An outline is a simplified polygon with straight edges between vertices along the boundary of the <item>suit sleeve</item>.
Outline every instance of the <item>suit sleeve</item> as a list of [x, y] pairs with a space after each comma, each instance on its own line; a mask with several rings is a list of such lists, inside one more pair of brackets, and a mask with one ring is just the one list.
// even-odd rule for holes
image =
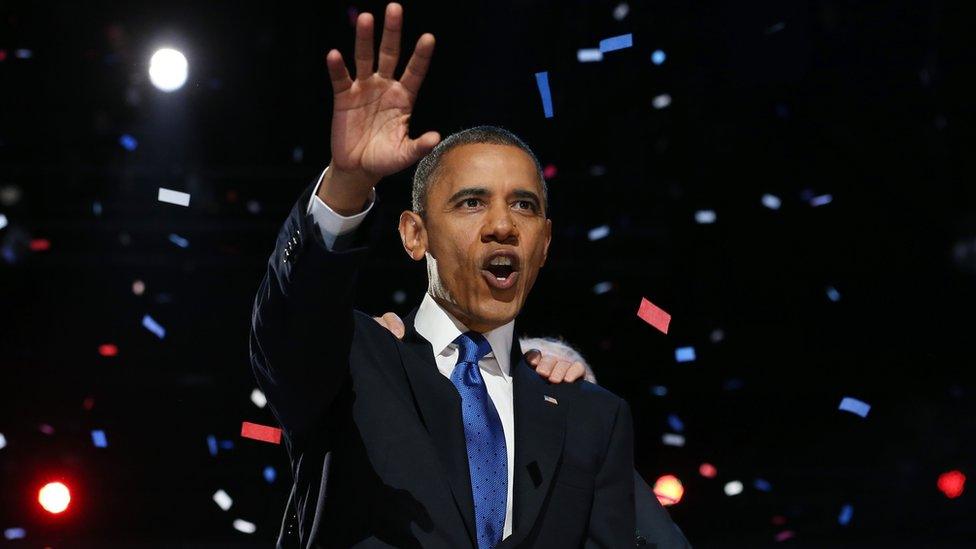
[[259, 386], [264, 392], [290, 446], [300, 445], [309, 431], [320, 421], [341, 387], [348, 379], [348, 358], [353, 332], [353, 302], [357, 273], [366, 256], [367, 247], [358, 245], [365, 227], [342, 236], [330, 250], [308, 211], [309, 200], [315, 185], [310, 185], [298, 200], [280, 231], [254, 302], [250, 332], [250, 355], [253, 370]]
[[633, 473], [633, 432], [631, 411], [626, 401], [620, 400], [615, 417], [606, 454], [596, 478], [594, 495], [585, 547], [590, 548], [613, 548], [634, 547], [635, 515]]

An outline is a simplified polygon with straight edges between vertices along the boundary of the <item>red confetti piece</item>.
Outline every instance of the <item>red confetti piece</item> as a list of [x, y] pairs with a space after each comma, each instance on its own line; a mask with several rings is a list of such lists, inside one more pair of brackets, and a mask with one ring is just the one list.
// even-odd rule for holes
[[706, 478], [715, 478], [717, 474], [717, 470], [712, 464], [708, 463], [702, 463], [699, 468], [700, 475]]
[[103, 344], [99, 346], [98, 352], [101, 356], [108, 357], [112, 357], [117, 356], [118, 350], [117, 346], [113, 344]]
[[937, 484], [940, 491], [947, 497], [951, 499], [956, 498], [963, 494], [966, 477], [961, 471], [955, 470], [941, 474], [938, 479]]
[[7, 53], [6, 50], [2, 49], [0, 49], [0, 62], [4, 61], [7, 57]]
[[51, 245], [50, 241], [47, 239], [32, 239], [29, 246], [30, 250], [35, 252], [42, 251], [46, 251], [50, 249]]
[[795, 533], [790, 530], [785, 530], [780, 532], [775, 535], [775, 541], [780, 542], [785, 541], [794, 537], [795, 537]]
[[551, 164], [544, 167], [544, 179], [550, 179], [556, 177], [557, 173], [557, 169], [555, 165]]
[[671, 320], [671, 315], [653, 304], [645, 298], [642, 299], [637, 315], [643, 320], [659, 330], [664, 334], [668, 333], [669, 324]]
[[281, 438], [281, 429], [248, 422], [242, 422], [241, 437], [277, 444], [280, 444]]

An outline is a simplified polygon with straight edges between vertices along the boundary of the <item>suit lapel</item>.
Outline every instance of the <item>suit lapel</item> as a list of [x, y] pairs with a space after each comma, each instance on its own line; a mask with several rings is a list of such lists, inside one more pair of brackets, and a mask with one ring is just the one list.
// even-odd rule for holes
[[440, 460], [447, 473], [447, 478], [456, 504], [468, 532], [469, 538], [474, 545], [475, 533], [473, 499], [468, 468], [467, 452], [461, 419], [460, 397], [451, 381], [440, 373], [436, 364], [431, 344], [416, 332], [414, 325], [417, 308], [404, 319], [405, 333], [401, 348], [401, 356], [417, 408]]
[[515, 453], [513, 534], [499, 547], [516, 546], [523, 541], [537, 520], [540, 509], [545, 500], [556, 472], [562, 452], [565, 432], [565, 414], [558, 406], [546, 401], [544, 397], [553, 393], [546, 382], [524, 361], [517, 334], [513, 339], [511, 358], [514, 398], [515, 422]]

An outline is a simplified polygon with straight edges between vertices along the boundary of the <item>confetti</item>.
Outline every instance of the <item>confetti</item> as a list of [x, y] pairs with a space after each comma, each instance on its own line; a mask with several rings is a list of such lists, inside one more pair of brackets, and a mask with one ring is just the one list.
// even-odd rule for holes
[[29, 245], [29, 249], [34, 252], [47, 251], [51, 248], [51, 242], [47, 239], [32, 239]]
[[4, 449], [7, 445], [7, 441], [3, 433], [0, 433], [0, 449]]
[[218, 452], [217, 438], [213, 435], [208, 435], [207, 442], [208, 450], [211, 456], [216, 456]]
[[549, 164], [545, 166], [543, 173], [544, 178], [548, 180], [556, 177], [557, 173], [557, 168], [554, 164]]
[[780, 532], [775, 535], [775, 541], [780, 542], [785, 541], [794, 537], [795, 533], [790, 530], [785, 530]]
[[138, 141], [132, 136], [128, 134], [123, 134], [119, 139], [119, 144], [125, 149], [130, 152], [135, 150], [138, 146]]
[[106, 448], [108, 445], [106, 436], [103, 430], [92, 430], [91, 433], [93, 444], [98, 448]]
[[682, 447], [685, 445], [685, 437], [679, 434], [671, 433], [666, 433], [662, 435], [662, 443], [669, 446]]
[[658, 49], [652, 53], [651, 60], [654, 65], [661, 65], [665, 62], [666, 58], [666, 53], [662, 50]]
[[940, 475], [937, 481], [937, 487], [948, 499], [955, 499], [963, 494], [966, 477], [960, 470], [953, 470]]
[[696, 353], [694, 347], [690, 346], [680, 347], [675, 350], [675, 358], [677, 362], [681, 363], [688, 362], [692, 362], [696, 360]]
[[708, 478], [713, 478], [717, 476], [717, 470], [712, 464], [706, 463], [702, 463], [699, 468], [699, 472], [703, 477]]
[[612, 290], [613, 286], [612, 282], [605, 281], [596, 284], [593, 288], [593, 292], [598, 295], [601, 295], [607, 293]]
[[722, 329], [714, 329], [710, 334], [710, 341], [713, 343], [718, 343], [724, 340], [725, 334]]
[[251, 534], [256, 531], [256, 527], [253, 523], [240, 519], [235, 519], [233, 523], [233, 527], [237, 530], [243, 533]]
[[142, 320], [142, 324], [144, 328], [145, 328], [154, 334], [160, 339], [163, 339], [165, 337], [166, 331], [163, 327], [154, 320], [150, 315], [146, 314]]
[[597, 48], [587, 48], [577, 50], [577, 59], [579, 63], [596, 62], [603, 61], [603, 52]]
[[190, 194], [188, 193], [172, 190], [161, 187], [158, 188], [158, 201], [171, 204], [188, 207], [190, 202]]
[[632, 34], [625, 34], [601, 40], [599, 44], [599, 51], [603, 53], [629, 48], [633, 46]]
[[841, 297], [840, 293], [832, 286], [828, 286], [825, 291], [827, 296], [830, 301], [834, 302], [838, 302]]
[[667, 418], [668, 424], [672, 430], [680, 433], [684, 431], [684, 424], [678, 415], [674, 413], [670, 413]]
[[43, 434], [48, 435], [53, 435], [55, 431], [55, 429], [50, 425], [45, 423], [39, 425], [39, 429]]
[[234, 447], [234, 442], [231, 440], [223, 440], [218, 443], [221, 450], [232, 450]]
[[780, 209], [781, 203], [781, 199], [774, 195], [769, 193], [762, 195], [761, 200], [762, 205], [769, 209], [776, 210]]
[[224, 511], [226, 511], [230, 509], [233, 503], [232, 498], [222, 489], [218, 489], [212, 496], [214, 502]]
[[92, 205], [92, 210], [94, 215], [99, 217], [102, 213], [103, 209], [102, 205], [100, 201], [94, 201]]
[[145, 288], [145, 283], [140, 280], [135, 280], [132, 285], [132, 290], [133, 294], [139, 296], [143, 295]]
[[844, 504], [841, 508], [838, 518], [838, 523], [843, 526], [847, 526], [850, 522], [852, 517], [853, 512], [853, 508], [851, 504]]
[[695, 219], [696, 223], [701, 224], [711, 224], [715, 222], [717, 218], [716, 213], [712, 210], [700, 210], [695, 212]]
[[243, 421], [241, 431], [241, 437], [277, 444], [280, 444], [281, 436], [281, 429]]
[[669, 326], [671, 319], [671, 315], [658, 307], [645, 298], [642, 299], [637, 315], [646, 322], [656, 328], [664, 334], [668, 333]]
[[259, 408], [264, 408], [267, 403], [267, 399], [263, 392], [256, 388], [251, 391], [250, 400]]
[[603, 225], [592, 229], [588, 231], [588, 240], [593, 241], [599, 240], [608, 236], [610, 232], [610, 227], [607, 225]]
[[810, 199], [810, 205], [813, 207], [817, 207], [825, 205], [831, 203], [833, 199], [831, 194], [826, 194], [824, 195], [816, 196]]
[[844, 397], [839, 405], [838, 410], [850, 412], [864, 418], [868, 415], [871, 407], [869, 404], [851, 397]]
[[613, 16], [617, 21], [621, 21], [626, 18], [629, 12], [629, 5], [626, 3], [620, 3], [614, 8], [613, 12]]
[[26, 533], [25, 529], [17, 527], [12, 527], [4, 530], [4, 535], [5, 539], [9, 540], [22, 539], [26, 537]]
[[6, 216], [4, 214], [0, 214], [0, 229], [1, 229], [5, 228], [8, 224], [8, 220]]
[[672, 100], [671, 96], [668, 94], [661, 94], [654, 97], [652, 101], [652, 106], [656, 109], [660, 110], [666, 108], [671, 104]]
[[169, 234], [169, 240], [173, 243], [182, 248], [186, 249], [189, 245], [188, 240], [175, 234]]
[[753, 481], [753, 487], [758, 490], [764, 492], [771, 492], [772, 488], [771, 484], [764, 479], [758, 478]]
[[743, 490], [743, 484], [739, 481], [735, 480], [729, 482], [724, 485], [724, 491], [726, 495], [730, 496], [734, 496], [740, 494]]
[[270, 484], [274, 482], [276, 478], [276, 472], [275, 468], [269, 465], [263, 468], [262, 475], [266, 482]]
[[542, 102], [545, 115], [546, 118], [553, 118], [553, 108], [551, 95], [550, 91], [547, 71], [540, 72], [535, 73], [536, 82], [538, 87]]
[[112, 344], [103, 344], [99, 346], [98, 351], [99, 354], [104, 357], [114, 357], [118, 355], [118, 349], [116, 345]]
[[651, 386], [651, 393], [655, 396], [662, 397], [667, 395], [668, 391], [667, 387], [659, 385]]

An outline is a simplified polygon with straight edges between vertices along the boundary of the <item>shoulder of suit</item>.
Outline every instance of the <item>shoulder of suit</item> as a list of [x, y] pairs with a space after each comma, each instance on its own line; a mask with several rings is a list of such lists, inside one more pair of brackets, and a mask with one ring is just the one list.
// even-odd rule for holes
[[622, 404], [626, 406], [625, 400], [602, 386], [584, 380], [580, 380], [573, 383], [567, 383], [551, 386], [558, 387], [557, 391], [562, 396], [569, 399], [579, 406], [605, 411], [613, 414]]

